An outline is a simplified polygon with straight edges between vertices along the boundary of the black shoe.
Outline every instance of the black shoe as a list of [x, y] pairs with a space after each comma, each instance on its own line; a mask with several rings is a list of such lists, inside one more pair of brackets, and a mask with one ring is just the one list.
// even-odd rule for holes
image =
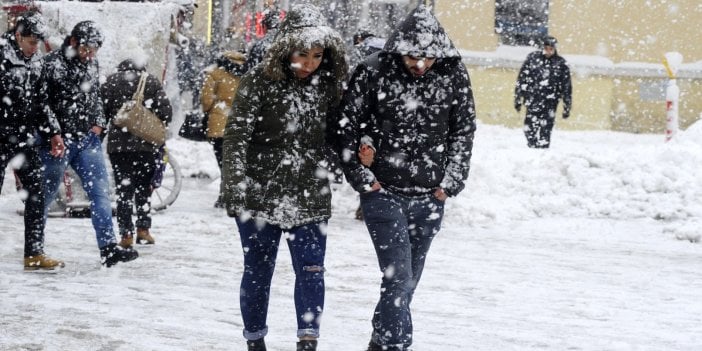
[[112, 243], [100, 249], [100, 252], [102, 264], [109, 268], [115, 265], [119, 262], [128, 262], [133, 260], [138, 257], [138, 252], [132, 248], [123, 248], [114, 243]]
[[401, 351], [405, 350], [405, 349], [394, 346], [383, 346], [379, 345], [372, 341], [370, 341], [368, 346], [367, 351]]
[[222, 200], [222, 196], [219, 196], [214, 204], [214, 207], [217, 208], [225, 208], [225, 206]]
[[302, 340], [298, 342], [297, 343], [297, 351], [316, 351], [317, 344], [317, 340]]
[[247, 351], [267, 351], [266, 346], [263, 338], [255, 340], [247, 340], [246, 345], [247, 343]]
[[377, 344], [372, 341], [370, 341], [368, 346], [367, 351], [383, 351], [383, 347]]
[[363, 212], [361, 207], [359, 204], [359, 206], [356, 210], [355, 215], [355, 219], [363, 221]]

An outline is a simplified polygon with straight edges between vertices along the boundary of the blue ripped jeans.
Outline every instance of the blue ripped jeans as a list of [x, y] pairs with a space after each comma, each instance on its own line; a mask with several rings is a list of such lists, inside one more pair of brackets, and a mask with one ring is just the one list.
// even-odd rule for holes
[[372, 320], [373, 331], [372, 341], [378, 345], [405, 349], [411, 345], [413, 328], [410, 307], [414, 292], [421, 277], [425, 262], [432, 240], [439, 231], [444, 211], [444, 203], [430, 194], [414, 196], [405, 196], [382, 189], [378, 191], [361, 194], [361, 205], [365, 222], [376, 252], [380, 269], [383, 273], [379, 300], [375, 309]]
[[320, 319], [324, 305], [324, 262], [326, 247], [326, 233], [322, 230], [327, 226], [325, 221], [287, 229], [252, 219], [243, 222], [237, 218], [237, 222], [244, 255], [244, 271], [241, 282], [240, 293], [240, 305], [244, 326], [243, 336], [248, 340], [256, 340], [266, 336], [268, 330], [266, 321], [267, 317], [271, 283], [276, 261], [279, 243], [283, 232], [288, 232], [290, 236], [287, 241], [295, 274], [294, 298], [297, 317], [297, 336], [319, 336]]
[[79, 177], [90, 202], [91, 219], [96, 235], [98, 247], [102, 248], [116, 241], [113, 227], [111, 201], [109, 197], [109, 180], [102, 149], [100, 138], [91, 131], [77, 140], [73, 139], [64, 139], [65, 149], [65, 154], [59, 158], [50, 155], [50, 148], [45, 146], [41, 149], [40, 154], [44, 168], [45, 193], [46, 197], [44, 215], [45, 222], [49, 206], [56, 197], [59, 187], [63, 180], [65, 170], [70, 165], [75, 171]]

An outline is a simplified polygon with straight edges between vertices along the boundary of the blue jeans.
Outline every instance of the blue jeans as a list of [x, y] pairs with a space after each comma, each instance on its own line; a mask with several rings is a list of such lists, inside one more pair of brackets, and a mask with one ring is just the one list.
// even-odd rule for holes
[[283, 232], [288, 232], [290, 236], [287, 241], [295, 274], [294, 298], [298, 325], [297, 336], [319, 336], [320, 319], [324, 305], [324, 262], [326, 247], [326, 234], [322, 231], [327, 221], [286, 229], [253, 219], [243, 222], [237, 218], [237, 222], [244, 255], [244, 269], [240, 289], [240, 305], [244, 326], [243, 336], [248, 340], [256, 340], [266, 336], [268, 329], [266, 324], [272, 276], [274, 272], [279, 243]]
[[378, 191], [361, 194], [361, 205], [365, 222], [371, 237], [377, 256], [380, 269], [383, 273], [380, 298], [376, 306], [372, 320], [373, 331], [372, 340], [379, 345], [404, 349], [412, 344], [412, 321], [410, 307], [414, 292], [421, 277], [426, 257], [433, 239], [440, 229], [445, 204], [430, 194], [415, 196], [405, 196], [382, 189]]
[[44, 215], [45, 220], [51, 202], [55, 199], [59, 186], [63, 181], [64, 173], [68, 165], [72, 167], [79, 177], [90, 202], [91, 220], [96, 233], [98, 246], [102, 248], [112, 243], [116, 243], [112, 220], [112, 210], [109, 195], [109, 181], [102, 150], [101, 140], [98, 136], [91, 132], [79, 140], [64, 139], [66, 150], [65, 154], [59, 158], [52, 156], [49, 148], [45, 147], [41, 149], [40, 156], [45, 168], [44, 172], [45, 190], [46, 197]]

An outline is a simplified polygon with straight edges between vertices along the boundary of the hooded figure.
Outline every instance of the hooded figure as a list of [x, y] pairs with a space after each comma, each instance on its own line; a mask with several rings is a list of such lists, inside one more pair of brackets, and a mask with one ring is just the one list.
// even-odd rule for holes
[[331, 198], [325, 153], [327, 138], [327, 125], [339, 102], [341, 85], [345, 81], [347, 68], [343, 42], [340, 36], [329, 27], [317, 8], [310, 5], [296, 5], [288, 12], [262, 62], [244, 75], [237, 90], [224, 133], [222, 191], [228, 214], [236, 218], [244, 254], [244, 272], [241, 283], [241, 310], [248, 350], [265, 350], [264, 338], [267, 333], [266, 317], [270, 287], [279, 242], [283, 231], [291, 234], [287, 240], [296, 276], [295, 289], [295, 302], [297, 321], [298, 350], [315, 350], [324, 302], [324, 263], [326, 236], [323, 231], [331, 214]]
[[388, 39], [383, 50], [370, 56], [356, 67], [343, 97], [338, 125], [340, 156], [347, 180], [360, 194], [363, 217], [373, 242], [383, 276], [380, 297], [372, 317], [373, 333], [367, 350], [405, 350], [412, 344], [412, 320], [409, 306], [418, 283], [432, 239], [439, 230], [447, 197], [459, 195], [468, 175], [475, 125], [475, 109], [469, 76], [459, 54], [440, 24], [427, 7], [420, 5], [413, 10]]
[[547, 36], [542, 40], [543, 50], [535, 51], [528, 55], [519, 72], [515, 88], [515, 109], [519, 112], [523, 103], [527, 109], [524, 124], [524, 131], [529, 148], [549, 148], [552, 130], [555, 124], [556, 111], [559, 100], [563, 99], [563, 118], [568, 119], [572, 105], [572, 89], [570, 72], [565, 59], [558, 54], [557, 47], [557, 40], [552, 36]]

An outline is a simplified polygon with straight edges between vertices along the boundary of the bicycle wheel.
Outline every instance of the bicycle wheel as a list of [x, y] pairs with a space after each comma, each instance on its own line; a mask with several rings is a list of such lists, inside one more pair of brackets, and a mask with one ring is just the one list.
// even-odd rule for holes
[[153, 191], [151, 197], [151, 209], [155, 211], [165, 210], [166, 208], [174, 203], [178, 196], [182, 186], [182, 174], [179, 166], [177, 162], [169, 152], [167, 157], [166, 168], [163, 175], [161, 186]]

